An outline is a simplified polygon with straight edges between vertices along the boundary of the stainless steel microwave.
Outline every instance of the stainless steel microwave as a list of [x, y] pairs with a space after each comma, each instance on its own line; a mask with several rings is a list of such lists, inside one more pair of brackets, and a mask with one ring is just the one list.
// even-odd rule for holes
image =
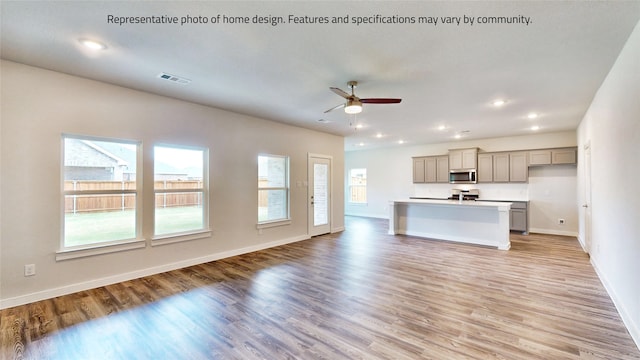
[[460, 184], [473, 184], [477, 183], [476, 169], [466, 169], [462, 170], [451, 170], [449, 174], [449, 183]]

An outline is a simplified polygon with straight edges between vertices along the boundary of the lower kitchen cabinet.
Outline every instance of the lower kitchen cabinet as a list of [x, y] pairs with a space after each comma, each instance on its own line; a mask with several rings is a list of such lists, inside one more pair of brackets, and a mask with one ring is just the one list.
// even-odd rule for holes
[[510, 211], [510, 230], [515, 231], [520, 231], [524, 234], [528, 234], [528, 202], [513, 202]]

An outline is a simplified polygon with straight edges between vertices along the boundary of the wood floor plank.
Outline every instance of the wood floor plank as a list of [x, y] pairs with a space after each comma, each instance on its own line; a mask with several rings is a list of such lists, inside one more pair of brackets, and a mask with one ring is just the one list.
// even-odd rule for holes
[[388, 235], [386, 220], [347, 217], [345, 232], [315, 237], [309, 240], [133, 280], [0, 311], [0, 359], [540, 359], [640, 359], [640, 352], [627, 332], [613, 304], [575, 238], [533, 234], [526, 236], [512, 234], [510, 251], [412, 237]]

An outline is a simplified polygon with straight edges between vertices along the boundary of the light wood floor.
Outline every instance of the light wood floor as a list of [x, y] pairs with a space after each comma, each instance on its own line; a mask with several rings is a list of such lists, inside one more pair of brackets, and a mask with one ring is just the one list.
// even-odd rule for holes
[[0, 311], [1, 351], [2, 358], [52, 359], [457, 359], [640, 359], [640, 354], [575, 238], [533, 235], [526, 236], [512, 235], [512, 249], [508, 251], [386, 234], [387, 221], [347, 216], [346, 231], [292, 244]]

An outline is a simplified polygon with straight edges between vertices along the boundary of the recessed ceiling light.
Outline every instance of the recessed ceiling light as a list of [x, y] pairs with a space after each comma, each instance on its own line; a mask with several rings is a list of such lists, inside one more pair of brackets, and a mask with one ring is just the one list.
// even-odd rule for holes
[[104, 44], [100, 42], [92, 40], [86, 39], [79, 39], [80, 43], [84, 45], [86, 47], [93, 50], [103, 50], [107, 48], [108, 47]]
[[446, 126], [444, 125], [440, 125], [438, 128], [438, 130], [442, 131], [446, 130]]
[[383, 134], [382, 136], [382, 133], [377, 133], [376, 136], [378, 138], [382, 138]]
[[529, 113], [527, 116], [528, 119], [534, 119], [538, 117], [538, 114], [536, 113]]
[[494, 100], [492, 104], [497, 107], [503, 106], [506, 102], [505, 100], [501, 99], [498, 99]]
[[535, 126], [531, 126], [531, 130], [534, 131], [536, 131], [540, 129], [541, 128], [537, 125], [533, 125]]
[[366, 145], [362, 142], [361, 142], [357, 145], [359, 146], [363, 146]]
[[400, 144], [404, 144], [404, 139], [403, 141], [402, 139], [397, 142]]
[[363, 125], [362, 124], [358, 124], [357, 123], [356, 128], [359, 129], [363, 128]]
[[456, 133], [454, 137], [457, 139], [460, 139], [462, 136], [459, 132], [457, 135]]

